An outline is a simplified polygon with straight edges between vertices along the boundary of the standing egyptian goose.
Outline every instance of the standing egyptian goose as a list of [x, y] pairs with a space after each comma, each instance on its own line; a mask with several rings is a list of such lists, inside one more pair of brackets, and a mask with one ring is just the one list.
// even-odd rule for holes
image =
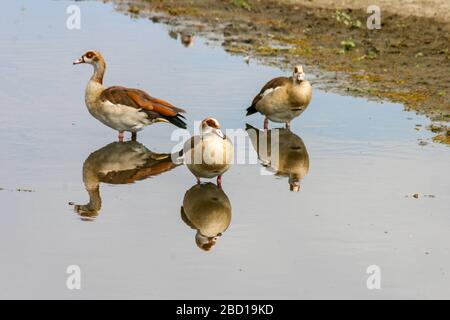
[[252, 104], [247, 110], [246, 116], [259, 112], [265, 116], [264, 129], [268, 129], [268, 120], [280, 123], [286, 123], [286, 128], [290, 128], [290, 124], [291, 120], [300, 115], [308, 106], [312, 97], [312, 88], [309, 82], [305, 78], [303, 67], [299, 65], [294, 68], [293, 76], [289, 78], [287, 77], [278, 77], [271, 80], [262, 88], [260, 92], [253, 100]]
[[192, 187], [186, 192], [183, 200], [183, 204], [181, 208], [181, 218], [190, 227], [197, 230], [195, 240], [198, 247], [206, 251], [211, 250], [216, 243], [218, 239], [228, 228], [231, 222], [232, 213], [230, 200], [222, 189], [212, 183], [207, 183], [203, 184], [197, 184]]
[[170, 154], [160, 154], [154, 153], [138, 142], [134, 141], [128, 141], [124, 143], [113, 142], [90, 154], [83, 164], [83, 181], [89, 196], [89, 203], [84, 205], [75, 205], [74, 209], [82, 218], [95, 218], [100, 210], [102, 202], [100, 192], [100, 183], [117, 184], [129, 184], [155, 176], [171, 170], [178, 165], [172, 162]]
[[138, 131], [142, 130], [146, 126], [156, 122], [169, 122], [181, 128], [186, 128], [186, 123], [183, 121], [184, 117], [181, 113], [186, 112], [163, 100], [152, 97], [142, 90], [115, 86], [107, 88], [103, 86], [103, 79], [106, 67], [105, 61], [102, 55], [97, 51], [88, 51], [79, 59], [73, 62], [74, 65], [86, 63], [94, 66], [94, 72], [87, 85], [85, 93], [85, 101], [88, 109], [92, 116], [104, 124], [118, 131], [119, 133], [119, 141], [123, 141], [124, 135], [124, 131], [128, 131], [132, 133], [132, 140], [136, 140]]
[[200, 182], [200, 178], [212, 178], [217, 177], [217, 185], [221, 188], [221, 180], [222, 174], [228, 170], [234, 158], [234, 148], [232, 142], [221, 132], [219, 122], [213, 118], [206, 118], [201, 122], [200, 129], [200, 135], [192, 137], [184, 144], [183, 153], [185, 156], [185, 162], [188, 168], [196, 177], [199, 184]]
[[257, 153], [262, 165], [279, 177], [288, 177], [289, 186], [291, 191], [296, 192], [300, 191], [300, 182], [308, 173], [310, 164], [309, 157], [305, 144], [301, 138], [287, 129], [282, 128], [262, 131], [248, 124], [247, 123], [246, 128], [253, 146]]

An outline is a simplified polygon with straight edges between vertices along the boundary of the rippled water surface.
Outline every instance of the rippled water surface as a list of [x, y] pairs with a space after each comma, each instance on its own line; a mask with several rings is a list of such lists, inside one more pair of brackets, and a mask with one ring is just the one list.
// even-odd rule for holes
[[[244, 130], [246, 123], [261, 129], [263, 118], [258, 115], [245, 118], [245, 109], [263, 83], [283, 72], [252, 62], [248, 66], [241, 57], [229, 56], [219, 47], [209, 46], [199, 37], [189, 49], [169, 36], [168, 27], [143, 19], [132, 19], [99, 2], [77, 2], [82, 11], [82, 30], [68, 30], [66, 8], [73, 2], [20, 0], [3, 2], [0, 24], [0, 131], [2, 139], [0, 157], [0, 191], [1, 211], [0, 234], [0, 298], [345, 298], [450, 298], [450, 196], [449, 148], [432, 142], [422, 147], [417, 139], [430, 139], [426, 118], [402, 111], [402, 106], [327, 93], [316, 89], [309, 109], [292, 124], [292, 132], [279, 132], [289, 148], [297, 152], [293, 160], [302, 177], [299, 193], [289, 191], [288, 177], [256, 164], [235, 165], [223, 176], [223, 191], [211, 184], [195, 186], [195, 179], [186, 167], [174, 165], [164, 157], [179, 142], [171, 140], [172, 126], [165, 124], [153, 125], [139, 134], [139, 142], [116, 143], [116, 133], [90, 117], [84, 103], [84, 88], [92, 71], [90, 66], [72, 66], [72, 62], [88, 49], [99, 49], [107, 59], [106, 84], [141, 88], [187, 110], [189, 130], [193, 132], [194, 122], [209, 116], [217, 117], [224, 128]], [[198, 228], [222, 234], [209, 252], [202, 251], [195, 242]], [[368, 290], [366, 268], [375, 264], [381, 268], [382, 290]], [[82, 273], [81, 290], [67, 290], [68, 265], [79, 265]], [[253, 146], [248, 140], [244, 150], [254, 153]], [[117, 164], [120, 172], [108, 171]], [[118, 165], [129, 162], [130, 169]], [[140, 162], [138, 169], [130, 164]]]

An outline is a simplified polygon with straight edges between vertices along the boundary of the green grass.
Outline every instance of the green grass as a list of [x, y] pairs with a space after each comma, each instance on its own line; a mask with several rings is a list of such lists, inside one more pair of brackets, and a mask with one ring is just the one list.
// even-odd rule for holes
[[247, 1], [243, 0], [231, 0], [231, 4], [236, 7], [242, 8], [250, 11], [251, 9], [251, 8]]

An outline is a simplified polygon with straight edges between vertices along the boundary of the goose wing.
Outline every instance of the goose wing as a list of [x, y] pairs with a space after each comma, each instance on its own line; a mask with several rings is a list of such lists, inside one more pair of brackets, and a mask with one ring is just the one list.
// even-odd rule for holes
[[103, 101], [108, 101], [117, 105], [123, 105], [140, 109], [147, 114], [148, 118], [153, 121], [157, 120], [170, 122], [179, 127], [186, 128], [186, 123], [182, 120], [186, 118], [180, 113], [185, 113], [185, 110], [179, 108], [164, 100], [153, 97], [141, 90], [137, 89], [132, 89], [118, 86], [114, 86], [104, 90], [101, 94], [100, 99]]

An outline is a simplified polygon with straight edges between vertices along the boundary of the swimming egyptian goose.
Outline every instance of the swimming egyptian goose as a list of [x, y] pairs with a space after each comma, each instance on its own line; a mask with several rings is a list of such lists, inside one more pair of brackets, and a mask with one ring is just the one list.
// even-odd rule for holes
[[[300, 182], [308, 173], [310, 164], [309, 157], [306, 147], [302, 139], [287, 129], [275, 129], [262, 131], [246, 123], [246, 128], [253, 146], [256, 151], [263, 166], [273, 172], [276, 176], [287, 177], [291, 191], [296, 192], [300, 191]], [[276, 142], [278, 145], [271, 145]]]
[[268, 120], [280, 123], [286, 123], [286, 128], [290, 128], [290, 123], [292, 119], [299, 116], [308, 106], [312, 97], [312, 88], [309, 82], [305, 78], [303, 67], [299, 65], [294, 68], [293, 77], [278, 77], [271, 80], [262, 88], [259, 94], [255, 96], [251, 105], [247, 110], [247, 116], [259, 112], [265, 116], [264, 129], [268, 129]]
[[97, 216], [101, 208], [100, 183], [117, 184], [129, 184], [155, 176], [171, 170], [178, 165], [172, 162], [170, 154], [160, 154], [154, 153], [138, 142], [133, 141], [129, 141], [124, 143], [113, 142], [90, 154], [83, 164], [83, 181], [89, 196], [89, 203], [85, 205], [75, 205], [74, 210], [82, 217], [91, 219]]
[[183, 121], [184, 117], [181, 113], [186, 112], [182, 109], [178, 108], [166, 101], [152, 97], [142, 90], [115, 86], [107, 88], [103, 87], [103, 79], [106, 67], [105, 58], [97, 51], [88, 51], [79, 59], [73, 62], [74, 65], [86, 63], [94, 66], [94, 72], [87, 85], [85, 93], [85, 101], [88, 109], [92, 116], [104, 124], [118, 131], [119, 131], [119, 141], [123, 141], [124, 135], [124, 131], [128, 131], [132, 133], [132, 140], [136, 140], [138, 131], [142, 130], [146, 126], [156, 122], [169, 122], [181, 128], [186, 128], [186, 123]]
[[217, 177], [217, 185], [221, 187], [221, 177], [229, 168], [234, 157], [234, 148], [232, 143], [223, 133], [220, 129], [220, 124], [215, 118], [206, 118], [201, 122], [200, 129], [200, 135], [192, 137], [184, 144], [183, 151], [185, 162], [188, 168], [196, 177], [199, 184], [200, 182], [200, 178], [210, 178]]
[[183, 205], [181, 208], [181, 218], [186, 224], [197, 231], [195, 238], [196, 243], [198, 247], [206, 251], [211, 250], [216, 243], [218, 239], [228, 228], [231, 222], [231, 217], [232, 213], [230, 200], [222, 189], [212, 183], [196, 184], [186, 192], [183, 201]]

